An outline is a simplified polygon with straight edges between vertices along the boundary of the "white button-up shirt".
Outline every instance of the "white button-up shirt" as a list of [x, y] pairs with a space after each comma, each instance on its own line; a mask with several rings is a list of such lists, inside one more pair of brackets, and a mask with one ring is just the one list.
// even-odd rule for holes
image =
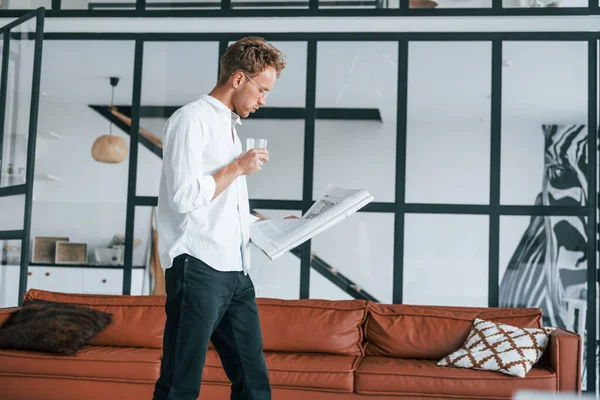
[[241, 123], [240, 117], [213, 96], [205, 95], [199, 99], [184, 106], [176, 111], [165, 124], [163, 139], [163, 159], [157, 213], [160, 260], [163, 268], [171, 268], [173, 259], [184, 252], [203, 261], [214, 269], [222, 271], [248, 271], [250, 264], [249, 226], [258, 219], [250, 214], [245, 175], [239, 176], [218, 196], [213, 200], [216, 184], [212, 174], [235, 160], [243, 151], [235, 126]]

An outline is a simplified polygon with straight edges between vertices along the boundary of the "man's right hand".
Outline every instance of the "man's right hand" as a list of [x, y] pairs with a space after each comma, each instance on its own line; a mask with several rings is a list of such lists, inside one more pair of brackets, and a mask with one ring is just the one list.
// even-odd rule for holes
[[241, 175], [245, 175], [252, 174], [261, 170], [263, 163], [269, 161], [269, 155], [267, 149], [255, 148], [247, 151], [239, 156], [236, 160], [237, 165], [239, 169]]

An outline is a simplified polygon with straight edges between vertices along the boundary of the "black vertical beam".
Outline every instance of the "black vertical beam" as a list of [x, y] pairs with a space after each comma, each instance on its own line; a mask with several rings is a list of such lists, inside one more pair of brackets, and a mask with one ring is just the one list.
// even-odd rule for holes
[[591, 15], [597, 15], [599, 10], [599, 4], [598, 0], [589, 0], [589, 2], [588, 7]]
[[313, 11], [317, 11], [319, 8], [319, 0], [309, 0], [309, 9]]
[[587, 391], [592, 393], [596, 392], [596, 318], [596, 285], [597, 279], [596, 258], [596, 241], [597, 199], [596, 195], [597, 189], [597, 149], [598, 145], [597, 136], [597, 119], [598, 107], [597, 93], [598, 87], [597, 40], [588, 40], [588, 47], [588, 163], [588, 213], [587, 233], [588, 237], [587, 248], [588, 257], [587, 262], [588, 273], [587, 280], [587, 335], [586, 349], [587, 353]]
[[146, 6], [146, 0], [136, 0], [136, 12], [142, 12], [145, 10]]
[[42, 52], [44, 36], [44, 26], [45, 8], [39, 8], [36, 13], [36, 25], [32, 82], [31, 100], [30, 104], [29, 125], [26, 168], [26, 183], [25, 204], [23, 228], [23, 239], [21, 245], [21, 260], [19, 286], [19, 294], [18, 305], [21, 306], [25, 292], [27, 287], [28, 267], [30, 259], [30, 239], [32, 212], [33, 191], [35, 160], [38, 118], [42, 59]]
[[51, 5], [51, 9], [54, 11], [60, 10], [61, 8], [61, 0], [52, 0]]
[[408, 10], [410, 8], [409, 5], [409, 0], [399, 0], [399, 9], [404, 10]]
[[5, 31], [3, 38], [3, 53], [2, 66], [0, 78], [0, 171], [2, 170], [3, 160], [3, 149], [4, 137], [6, 106], [7, 92], [10, 51], [10, 33]]
[[490, 145], [490, 190], [489, 241], [488, 246], [489, 250], [488, 271], [488, 307], [498, 307], [499, 301], [499, 247], [500, 225], [500, 196], [501, 184], [500, 180], [501, 162], [501, 122], [502, 100], [502, 40], [492, 40], [491, 75], [491, 100]]
[[405, 203], [406, 159], [407, 125], [408, 81], [409, 78], [408, 73], [409, 41], [405, 40], [398, 41], [398, 54], [397, 109], [396, 160], [395, 193], [394, 232], [394, 252], [393, 275], [393, 304], [401, 304], [403, 300], [403, 284], [404, 240], [405, 218], [404, 208]]
[[[306, 88], [306, 112], [304, 138], [305, 139], [304, 148], [303, 187], [303, 207], [302, 214], [306, 213], [311, 206], [313, 201], [314, 152], [315, 138], [316, 100], [317, 49], [317, 44], [316, 40], [309, 40], [307, 43], [307, 65]], [[301, 246], [300, 285], [300, 299], [309, 298], [310, 282], [311, 244], [311, 239]]]
[[503, 1], [501, 0], [492, 0], [492, 9], [497, 10], [502, 9], [503, 7]]
[[132, 110], [130, 134], [129, 168], [128, 177], [127, 210], [126, 218], [125, 249], [123, 275], [123, 286], [122, 293], [128, 296], [131, 292], [131, 281], [132, 269], [133, 247], [136, 197], [138, 153], [139, 131], [139, 120], [141, 96], [142, 72], [144, 41], [138, 38], [135, 42], [135, 53], [133, 77]]
[[221, 0], [221, 9], [224, 10], [230, 10], [232, 7], [231, 0]]

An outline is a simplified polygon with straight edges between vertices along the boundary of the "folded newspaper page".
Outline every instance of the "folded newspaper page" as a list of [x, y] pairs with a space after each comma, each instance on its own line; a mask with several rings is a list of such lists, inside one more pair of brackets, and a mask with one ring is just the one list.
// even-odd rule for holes
[[323, 231], [335, 225], [373, 201], [373, 197], [365, 189], [346, 189], [329, 185], [324, 196], [314, 203], [312, 207], [300, 219], [269, 219], [257, 222], [251, 225], [250, 239], [252, 243], [266, 254], [273, 261], [290, 250], [298, 246]]

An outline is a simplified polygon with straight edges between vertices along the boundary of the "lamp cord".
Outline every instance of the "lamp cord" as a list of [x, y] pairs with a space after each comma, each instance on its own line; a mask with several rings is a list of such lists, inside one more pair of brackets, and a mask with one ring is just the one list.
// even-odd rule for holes
[[[114, 86], [112, 86], [111, 95], [110, 109], [112, 112], [114, 100]], [[109, 135], [112, 135], [112, 127], [113, 123], [112, 122], [112, 118], [110, 121], [109, 131]]]

